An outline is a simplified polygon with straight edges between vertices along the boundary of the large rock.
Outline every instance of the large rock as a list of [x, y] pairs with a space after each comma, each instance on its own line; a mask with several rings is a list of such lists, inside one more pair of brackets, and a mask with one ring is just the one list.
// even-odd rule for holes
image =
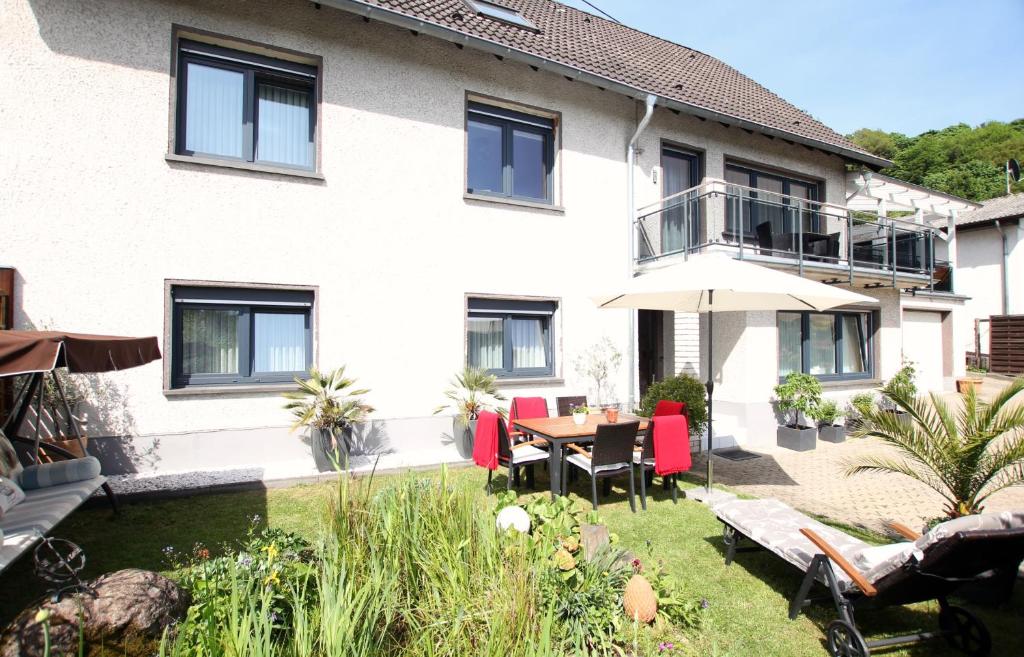
[[160, 639], [166, 626], [183, 618], [190, 604], [189, 593], [169, 579], [155, 572], [133, 569], [128, 569], [106, 574], [87, 583], [96, 593], [96, 597], [86, 594], [65, 596], [55, 604], [47, 596], [24, 610], [0, 635], [0, 657], [42, 657], [44, 653], [44, 627], [36, 618], [40, 609], [49, 612], [51, 655], [78, 655], [79, 621], [81, 617], [82, 633], [86, 646], [103, 644], [107, 649], [116, 648], [120, 654], [132, 654], [139, 650], [148, 650], [146, 654], [152, 654], [152, 642]]

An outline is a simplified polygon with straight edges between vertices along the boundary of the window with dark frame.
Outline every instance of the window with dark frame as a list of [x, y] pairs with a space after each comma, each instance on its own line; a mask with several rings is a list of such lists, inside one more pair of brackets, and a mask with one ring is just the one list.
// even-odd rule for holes
[[467, 192], [544, 203], [553, 204], [554, 119], [470, 101], [467, 110]]
[[823, 380], [864, 379], [873, 377], [873, 363], [872, 354], [873, 314], [869, 312], [779, 312], [777, 316], [779, 372], [780, 379], [793, 372], [800, 372], [813, 375]]
[[172, 359], [172, 383], [175, 388], [212, 385], [285, 383], [307, 372], [312, 364], [312, 318], [314, 295], [312, 291], [298, 290], [173, 286], [172, 291], [171, 345]]
[[178, 66], [175, 149], [176, 154], [314, 171], [316, 166], [315, 137], [317, 67], [229, 49], [181, 38], [178, 44]]
[[820, 215], [815, 209], [820, 196], [820, 187], [818, 183], [732, 164], [726, 164], [726, 182], [753, 189], [749, 190], [734, 187], [728, 188], [729, 197], [726, 209], [726, 232], [731, 237], [740, 237], [739, 215], [743, 217], [742, 232], [747, 241], [756, 242], [756, 226], [767, 221], [771, 225], [773, 234], [798, 232], [794, 217], [799, 216], [805, 232], [820, 232]]
[[467, 333], [467, 362], [470, 367], [481, 368], [500, 377], [531, 377], [550, 376], [554, 375], [553, 337], [552, 320], [558, 304], [554, 301], [511, 300], [484, 298], [470, 298], [468, 302]]

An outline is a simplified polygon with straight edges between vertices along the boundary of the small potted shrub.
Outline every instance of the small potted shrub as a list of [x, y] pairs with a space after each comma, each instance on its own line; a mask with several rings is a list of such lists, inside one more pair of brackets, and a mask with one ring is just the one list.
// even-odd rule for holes
[[496, 410], [503, 415], [503, 411], [496, 408], [496, 403], [505, 399], [498, 390], [496, 377], [479, 368], [467, 367], [455, 375], [444, 395], [450, 402], [437, 407], [434, 411], [435, 415], [447, 409], [454, 409], [452, 438], [461, 457], [467, 459], [472, 457], [475, 434], [478, 415], [481, 411]]
[[836, 421], [840, 415], [839, 406], [835, 400], [826, 399], [821, 401], [812, 408], [807, 415], [818, 423], [818, 439], [834, 443], [845, 442], [845, 427]]
[[573, 420], [576, 425], [581, 425], [585, 424], [589, 413], [589, 407], [582, 403], [581, 405], [575, 406], [571, 409]]
[[916, 370], [914, 364], [905, 360], [903, 366], [881, 389], [882, 395], [881, 409], [885, 411], [896, 414], [899, 419], [905, 422], [909, 421], [909, 415], [895, 401], [899, 399], [912, 400], [917, 396], [917, 390], [915, 382]]
[[875, 395], [870, 392], [861, 392], [852, 396], [847, 403], [845, 412], [846, 420], [846, 427], [851, 430], [858, 430], [863, 424], [864, 420], [876, 406], [876, 402]]
[[344, 377], [345, 367], [343, 366], [325, 374], [317, 368], [311, 368], [307, 379], [294, 378], [299, 390], [284, 393], [284, 397], [289, 400], [284, 407], [296, 417], [292, 430], [302, 427], [309, 429], [313, 457], [319, 472], [334, 470], [348, 453], [353, 425], [365, 419], [374, 409], [362, 400], [361, 396], [368, 393], [369, 389], [352, 389], [355, 384], [355, 379]]
[[779, 410], [785, 413], [792, 413], [792, 421], [777, 428], [777, 445], [798, 451], [809, 451], [816, 447], [817, 428], [800, 423], [804, 416], [809, 416], [810, 411], [820, 402], [821, 390], [820, 382], [812, 375], [794, 372], [789, 374], [783, 382], [774, 388]]

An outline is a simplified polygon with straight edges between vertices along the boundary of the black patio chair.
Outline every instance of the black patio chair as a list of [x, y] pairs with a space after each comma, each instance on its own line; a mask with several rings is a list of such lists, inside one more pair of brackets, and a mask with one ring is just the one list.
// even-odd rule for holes
[[636, 421], [611, 424], [600, 424], [597, 428], [591, 453], [574, 443], [565, 445], [572, 453], [562, 460], [562, 481], [567, 482], [567, 468], [569, 464], [589, 474], [591, 479], [593, 509], [598, 509], [597, 479], [629, 474], [629, 499], [631, 510], [636, 511], [635, 500], [633, 452], [640, 423]]
[[587, 400], [586, 396], [566, 396], [564, 397], [556, 397], [556, 402], [557, 414], [560, 416], [567, 416], [571, 415], [572, 409], [575, 407], [587, 405]]
[[[638, 470], [640, 482], [640, 497], [642, 510], [646, 511], [646, 495], [648, 483], [647, 478], [650, 472], [652, 482], [656, 463], [656, 457], [654, 449], [654, 426], [657, 418], [652, 418], [640, 442], [640, 446], [635, 447], [633, 461]], [[671, 490], [673, 502], [678, 504], [678, 495], [677, 476], [673, 475], [663, 476], [663, 485], [666, 490]], [[680, 440], [686, 441], [686, 448], [689, 449], [689, 439], [684, 436], [680, 436]]]
[[[498, 463], [508, 468], [507, 489], [511, 490], [514, 482], [517, 486], [519, 482], [519, 469], [526, 467], [527, 486], [532, 489], [534, 485], [534, 465], [538, 462], [546, 462], [550, 455], [545, 449], [538, 449], [538, 445], [547, 446], [547, 441], [541, 439], [521, 442], [513, 442], [504, 420], [498, 417]], [[487, 490], [490, 494], [493, 471], [488, 470]]]

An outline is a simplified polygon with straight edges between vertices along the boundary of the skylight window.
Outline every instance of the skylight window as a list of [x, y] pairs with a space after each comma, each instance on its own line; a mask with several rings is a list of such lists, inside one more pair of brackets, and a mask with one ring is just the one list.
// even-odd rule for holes
[[520, 15], [520, 13], [512, 9], [481, 0], [467, 0], [468, 3], [478, 14], [513, 25], [533, 30], [538, 29], [534, 24]]

